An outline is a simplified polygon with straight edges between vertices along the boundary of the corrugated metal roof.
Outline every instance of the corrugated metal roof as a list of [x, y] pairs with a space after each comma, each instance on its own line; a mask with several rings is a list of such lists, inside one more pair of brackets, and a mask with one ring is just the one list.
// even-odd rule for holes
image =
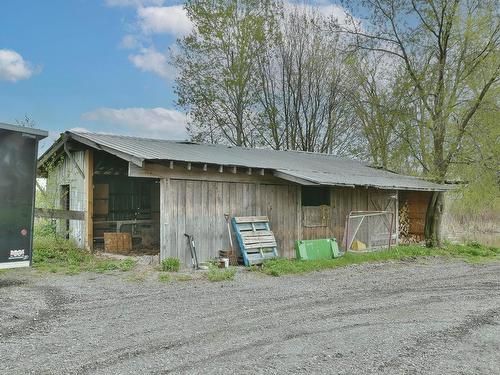
[[70, 137], [78, 141], [97, 145], [101, 148], [118, 156], [128, 158], [128, 160], [140, 165], [144, 161], [164, 160], [211, 164], [261, 169], [273, 169], [278, 177], [306, 184], [366, 186], [388, 189], [428, 190], [444, 191], [449, 188], [444, 185], [439, 185], [413, 177], [401, 175], [372, 167], [365, 163], [332, 155], [295, 151], [278, 151], [267, 149], [256, 149], [218, 145], [199, 144], [187, 142], [162, 140], [104, 134], [76, 132], [66, 132]]

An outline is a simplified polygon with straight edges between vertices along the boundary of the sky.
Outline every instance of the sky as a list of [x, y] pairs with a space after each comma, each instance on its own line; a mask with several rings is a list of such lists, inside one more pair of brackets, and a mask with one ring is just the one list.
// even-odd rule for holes
[[[174, 81], [176, 72], [169, 63], [168, 48], [175, 45], [176, 39], [188, 34], [192, 26], [180, 2], [160, 0], [17, 0], [13, 1], [3, 1], [0, 7], [0, 23], [2, 27], [0, 34], [0, 122], [15, 124], [27, 115], [35, 122], [37, 127], [49, 131], [50, 138], [41, 145], [45, 149], [61, 132], [71, 129], [173, 139], [186, 139], [186, 115], [175, 104]], [[339, 8], [325, 0], [320, 0], [317, 4], [325, 13], [339, 12]]]

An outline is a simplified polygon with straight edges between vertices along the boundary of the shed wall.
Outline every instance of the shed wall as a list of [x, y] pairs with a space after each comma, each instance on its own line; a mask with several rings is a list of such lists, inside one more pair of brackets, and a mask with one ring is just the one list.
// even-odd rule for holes
[[194, 235], [199, 260], [203, 261], [218, 256], [218, 250], [230, 248], [226, 223], [224, 217], [224, 212], [236, 216], [268, 215], [270, 221], [270, 225], [275, 234], [281, 256], [292, 257], [294, 253], [293, 246], [298, 233], [297, 224], [298, 185], [279, 185], [237, 182], [224, 182], [172, 179], [161, 184], [162, 190], [163, 207], [167, 212], [162, 212], [164, 234], [162, 238], [166, 245], [162, 247], [162, 258], [169, 257], [177, 257], [186, 265], [190, 265], [191, 259], [185, 233]]
[[[70, 191], [70, 210], [79, 211], [86, 211], [87, 207], [87, 200], [85, 188], [85, 181], [77, 169], [72, 160], [65, 155], [49, 172], [47, 184], [47, 192], [54, 208], [62, 209], [61, 204], [62, 185], [69, 185]], [[85, 222], [77, 220], [69, 220], [69, 237], [75, 240], [78, 246], [83, 248], [85, 245]], [[85, 171], [85, 151], [77, 151], [72, 153], [74, 159], [81, 169]], [[58, 220], [57, 228], [59, 233], [66, 235], [63, 220]]]

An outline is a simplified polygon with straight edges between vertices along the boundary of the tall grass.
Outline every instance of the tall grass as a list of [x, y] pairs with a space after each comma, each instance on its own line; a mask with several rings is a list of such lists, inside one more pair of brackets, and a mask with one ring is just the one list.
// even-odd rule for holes
[[34, 237], [32, 264], [35, 269], [54, 273], [77, 274], [83, 271], [90, 271], [100, 273], [115, 270], [127, 271], [132, 269], [136, 264], [135, 260], [129, 258], [122, 260], [117, 260], [101, 259], [89, 252], [78, 248], [74, 241], [51, 235], [49, 236], [38, 235]]

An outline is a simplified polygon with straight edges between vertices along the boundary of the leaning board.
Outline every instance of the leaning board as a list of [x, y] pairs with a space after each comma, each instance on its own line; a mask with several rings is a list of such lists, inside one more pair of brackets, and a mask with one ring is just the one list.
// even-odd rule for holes
[[276, 241], [274, 235], [269, 226], [269, 220], [267, 216], [252, 216], [248, 217], [233, 217], [232, 221], [232, 225], [241, 250], [245, 266], [248, 266], [256, 264], [261, 264], [264, 260], [278, 257]]

